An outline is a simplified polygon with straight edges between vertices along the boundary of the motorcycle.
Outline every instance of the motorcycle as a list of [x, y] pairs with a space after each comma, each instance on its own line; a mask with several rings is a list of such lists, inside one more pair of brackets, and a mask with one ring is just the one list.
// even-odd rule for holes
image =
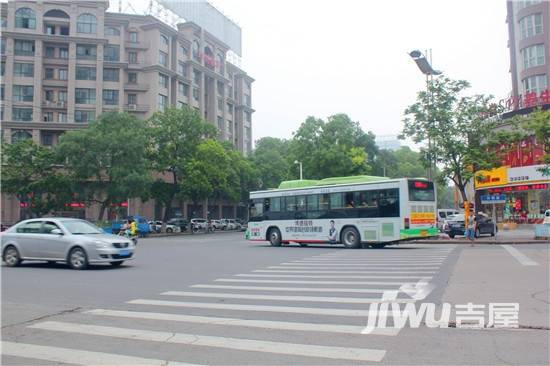
[[132, 235], [123, 230], [121, 230], [118, 234], [118, 235], [126, 238], [131, 240], [133, 242], [134, 246], [137, 246], [138, 240], [138, 235]]

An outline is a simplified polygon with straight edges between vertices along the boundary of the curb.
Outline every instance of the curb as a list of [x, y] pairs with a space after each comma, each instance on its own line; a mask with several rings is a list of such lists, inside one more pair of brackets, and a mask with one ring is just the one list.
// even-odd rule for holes
[[233, 233], [237, 233], [241, 232], [244, 233], [244, 231], [231, 230], [231, 231], [230, 231], [221, 230], [209, 233], [205, 233], [201, 232], [196, 234], [189, 233], [191, 232], [166, 233], [150, 234], [146, 236], [148, 237], [140, 238], [141, 239], [149, 239], [165, 237], [169, 237], [190, 236], [197, 236], [214, 234]]
[[496, 241], [476, 240], [472, 242], [465, 240], [452, 240], [420, 240], [410, 241], [407, 243], [422, 244], [461, 244], [465, 245], [486, 244], [492, 245], [513, 244], [515, 245], [520, 244], [546, 244], [550, 243], [550, 241], [543, 239], [529, 239], [507, 240]]

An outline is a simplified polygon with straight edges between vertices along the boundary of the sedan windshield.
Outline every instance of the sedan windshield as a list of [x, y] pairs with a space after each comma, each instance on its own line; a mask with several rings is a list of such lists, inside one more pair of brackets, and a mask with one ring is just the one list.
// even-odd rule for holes
[[63, 221], [63, 224], [70, 233], [75, 235], [94, 234], [102, 234], [103, 232], [101, 229], [89, 222], [82, 220], [71, 220], [69, 221]]

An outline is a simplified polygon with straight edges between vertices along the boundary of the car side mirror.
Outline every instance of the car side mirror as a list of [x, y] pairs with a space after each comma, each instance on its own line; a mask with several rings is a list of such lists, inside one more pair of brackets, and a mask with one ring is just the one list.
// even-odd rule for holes
[[59, 229], [54, 229], [49, 233], [53, 234], [58, 235], [63, 235], [63, 232]]

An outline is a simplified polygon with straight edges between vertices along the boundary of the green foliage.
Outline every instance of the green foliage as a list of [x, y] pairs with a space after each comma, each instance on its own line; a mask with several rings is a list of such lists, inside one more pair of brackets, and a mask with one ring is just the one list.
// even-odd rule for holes
[[69, 182], [56, 164], [56, 156], [51, 149], [37, 145], [30, 139], [11, 144], [4, 144], [2, 148], [2, 171], [1, 180], [3, 192], [17, 196], [21, 202], [27, 204], [31, 212], [36, 216], [41, 216], [53, 210], [63, 209], [65, 203], [70, 201], [71, 197]]
[[461, 193], [463, 200], [467, 200], [465, 187], [472, 178], [476, 170], [493, 168], [498, 163], [495, 155], [485, 148], [494, 124], [484, 117], [495, 108], [489, 103], [492, 97], [483, 95], [463, 96], [463, 92], [469, 87], [469, 83], [462, 80], [458, 81], [443, 77], [439, 77], [429, 84], [429, 90], [418, 92], [417, 101], [405, 110], [403, 135], [412, 138], [415, 143], [425, 143], [430, 138], [432, 142], [430, 147], [423, 149], [423, 160], [427, 167], [427, 160], [436, 161], [444, 177], [452, 180]]
[[256, 147], [250, 157], [250, 162], [256, 170], [259, 177], [258, 188], [265, 189], [278, 187], [281, 181], [288, 180], [290, 177], [291, 164], [289, 154], [290, 142], [286, 140], [272, 137], [264, 137], [256, 142]]
[[61, 138], [56, 150], [64, 164], [69, 179], [74, 187], [80, 187], [81, 198], [88, 203], [98, 203], [102, 206], [97, 220], [102, 220], [105, 209], [112, 204], [123, 202], [129, 198], [140, 197], [146, 200], [150, 183], [149, 164], [147, 157], [148, 138], [147, 129], [144, 121], [125, 113], [119, 113], [113, 112], [102, 115], [86, 129], [66, 132]]
[[408, 146], [404, 146], [397, 150], [393, 151], [383, 149], [379, 151], [376, 160], [376, 167], [375, 174], [392, 178], [413, 177], [421, 177], [425, 176], [426, 172], [423, 162], [421, 153], [413, 151]]

